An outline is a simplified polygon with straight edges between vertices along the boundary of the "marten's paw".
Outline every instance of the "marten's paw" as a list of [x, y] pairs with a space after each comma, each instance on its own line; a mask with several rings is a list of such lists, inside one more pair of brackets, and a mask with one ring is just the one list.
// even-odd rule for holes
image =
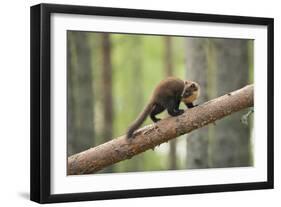
[[180, 109], [177, 111], [177, 116], [178, 116], [184, 113], [184, 110]]

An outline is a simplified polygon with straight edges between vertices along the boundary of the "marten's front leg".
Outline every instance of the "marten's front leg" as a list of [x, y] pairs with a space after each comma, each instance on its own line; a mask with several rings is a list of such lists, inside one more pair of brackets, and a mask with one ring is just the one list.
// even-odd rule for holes
[[172, 100], [170, 100], [167, 106], [167, 110], [169, 114], [169, 115], [173, 116], [177, 116], [183, 114], [184, 112], [184, 110], [180, 109], [179, 108], [180, 101]]
[[192, 103], [186, 103], [184, 104], [188, 107], [186, 108], [192, 108], [197, 106], [199, 105], [195, 105], [191, 102]]

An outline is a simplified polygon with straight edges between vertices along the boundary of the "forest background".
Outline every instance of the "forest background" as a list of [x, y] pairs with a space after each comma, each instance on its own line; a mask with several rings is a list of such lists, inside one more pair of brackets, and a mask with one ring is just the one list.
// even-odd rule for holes
[[[184, 79], [193, 80], [199, 83], [201, 87], [201, 95], [196, 103], [199, 104], [242, 87], [253, 82], [253, 40], [239, 39], [205, 38], [150, 35], [118, 34], [72, 31], [67, 31], [67, 69], [68, 91], [67, 95], [68, 137], [68, 156], [99, 145], [125, 133], [128, 127], [142, 110], [149, 99], [154, 88], [159, 81], [169, 76], [174, 76]], [[253, 138], [251, 132], [253, 131], [252, 116], [248, 124], [241, 123], [241, 118], [249, 109], [245, 109], [208, 126], [161, 145], [156, 148], [111, 166], [100, 172], [127, 172], [165, 170], [215, 168], [222, 167], [243, 167], [253, 165]], [[158, 116], [162, 118], [168, 116], [166, 112]], [[143, 125], [152, 123], [149, 117]], [[186, 108], [182, 104], [180, 108]]]

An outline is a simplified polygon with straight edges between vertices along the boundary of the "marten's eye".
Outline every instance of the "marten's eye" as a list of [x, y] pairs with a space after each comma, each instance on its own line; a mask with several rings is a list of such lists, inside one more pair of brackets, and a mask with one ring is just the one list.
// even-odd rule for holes
[[193, 82], [190, 87], [193, 88], [195, 87], [195, 84]]

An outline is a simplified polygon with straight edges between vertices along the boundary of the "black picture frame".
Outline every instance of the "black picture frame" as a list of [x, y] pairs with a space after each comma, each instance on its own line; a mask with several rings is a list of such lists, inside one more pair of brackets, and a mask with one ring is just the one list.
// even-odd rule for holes
[[[235, 191], [273, 188], [274, 174], [273, 150], [274, 114], [273, 96], [274, 94], [273, 62], [274, 24], [274, 20], [270, 18], [205, 14], [146, 10], [126, 9], [67, 5], [45, 4], [40, 4], [31, 7], [31, 34], [30, 38], [31, 46], [31, 142], [31, 148], [30, 155], [31, 159], [30, 180], [30, 199], [35, 202], [44, 203], [96, 200], [140, 197], [203, 193], [230, 191]], [[51, 168], [50, 155], [51, 145], [50, 141], [51, 119], [51, 75], [50, 64], [51, 52], [50, 37], [51, 27], [50, 16], [54, 13], [59, 13], [107, 16], [116, 17], [127, 17], [153, 19], [175, 20], [200, 22], [241, 24], [254, 25], [262, 25], [267, 26], [267, 60], [268, 58], [267, 67], [268, 81], [267, 90], [268, 94], [267, 101], [268, 106], [267, 111], [268, 114], [267, 121], [268, 132], [267, 137], [267, 181], [263, 182], [255, 182], [232, 184], [226, 184], [195, 186], [129, 190], [98, 192], [91, 192], [67, 194], [51, 194], [50, 173]]]

